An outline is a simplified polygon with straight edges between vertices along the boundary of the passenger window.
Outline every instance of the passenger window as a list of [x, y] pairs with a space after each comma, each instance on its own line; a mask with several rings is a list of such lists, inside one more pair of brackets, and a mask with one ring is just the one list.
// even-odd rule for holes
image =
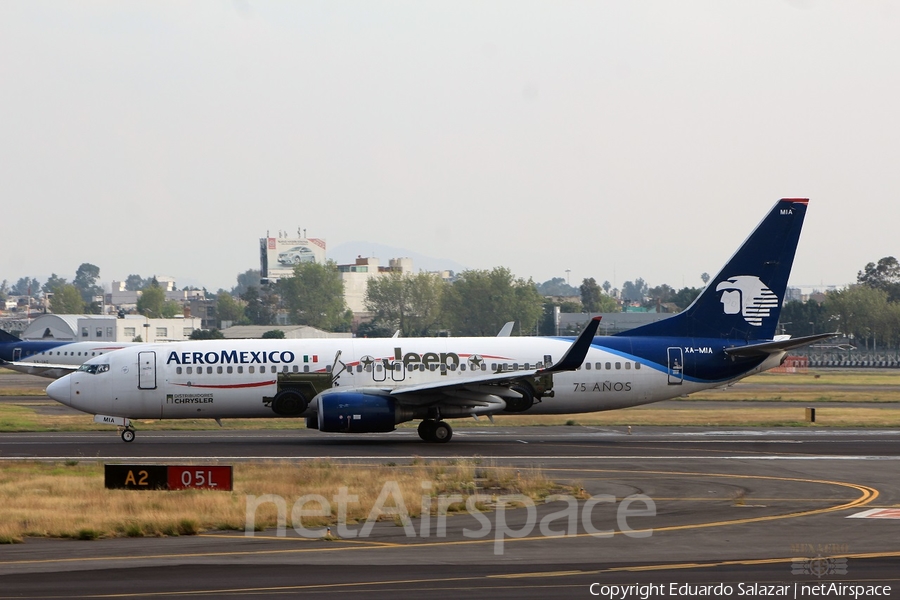
[[210, 366], [208, 366], [207, 369], [207, 374], [212, 374], [213, 372], [213, 368]]
[[293, 365], [292, 367], [292, 371], [293, 373], [297, 373], [299, 372], [299, 368], [298, 365]]
[[249, 366], [248, 369], [248, 373], [250, 374], [254, 374], [255, 372], [255, 367], [253, 366]]
[[220, 366], [218, 366], [216, 370], [217, 374], [222, 374], [223, 372], [223, 368]]
[[459, 368], [460, 368], [460, 371], [466, 371], [466, 366], [465, 364], [461, 364]]
[[271, 368], [271, 373], [273, 373], [273, 374], [277, 372], [277, 367], [273, 365]]
[[601, 370], [602, 368], [602, 363], [598, 362], [595, 365], [595, 369], [597, 370]]
[[610, 362], [606, 362], [605, 365], [605, 369], [607, 370], [611, 370], [611, 364]]
[[641, 363], [635, 363], [635, 369], [638, 370], [641, 368]]
[[585, 365], [584, 365], [586, 370], [590, 370], [591, 368], [591, 364], [589, 363], [585, 363]]
[[304, 373], [308, 373], [309, 371], [309, 367], [308, 365], [304, 365], [304, 370], [303, 368]]
[[616, 362], [615, 364], [615, 368], [618, 370], [621, 369], [621, 364], [620, 362]]
[[242, 374], [243, 372], [243, 366], [238, 366], [237, 368], [237, 372], [238, 374]]
[[186, 374], [191, 375], [193, 371], [192, 367], [188, 366], [187, 368], [186, 366]]
[[181, 368], [180, 366], [176, 368], [176, 374], [181, 375], [182, 373], [182, 366]]
[[625, 364], [625, 368], [626, 370], [630, 370], [631, 368], [631, 364], [630, 362], [626, 362]]
[[233, 368], [232, 366], [228, 366], [226, 369], [226, 370], [228, 374], [232, 374], [233, 372]]

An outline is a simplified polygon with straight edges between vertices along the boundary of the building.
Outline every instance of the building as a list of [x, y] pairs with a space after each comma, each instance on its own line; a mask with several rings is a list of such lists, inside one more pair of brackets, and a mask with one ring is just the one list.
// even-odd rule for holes
[[45, 314], [35, 319], [23, 332], [21, 338], [27, 340], [92, 341], [129, 342], [139, 336], [143, 342], [159, 342], [180, 341], [189, 339], [194, 330], [202, 328], [200, 318], [180, 317], [168, 319], [153, 319], [138, 315], [126, 315], [123, 319], [112, 315], [67, 315]]
[[354, 264], [344, 265], [338, 265], [344, 287], [344, 300], [349, 309], [355, 314], [366, 312], [365, 303], [366, 290], [370, 279], [390, 273], [399, 273], [404, 274], [412, 272], [412, 258], [400, 258], [390, 259], [388, 267], [380, 267], [378, 258], [370, 257], [366, 258], [359, 256]]

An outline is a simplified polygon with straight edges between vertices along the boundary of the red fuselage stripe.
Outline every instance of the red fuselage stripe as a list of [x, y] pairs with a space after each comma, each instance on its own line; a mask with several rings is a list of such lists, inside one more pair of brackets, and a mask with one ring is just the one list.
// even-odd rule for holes
[[229, 389], [261, 387], [273, 385], [277, 382], [273, 380], [271, 381], [267, 381], [250, 383], [236, 384], [209, 385], [199, 384], [190, 384], [174, 383], [173, 385], [185, 387], [198, 388]]

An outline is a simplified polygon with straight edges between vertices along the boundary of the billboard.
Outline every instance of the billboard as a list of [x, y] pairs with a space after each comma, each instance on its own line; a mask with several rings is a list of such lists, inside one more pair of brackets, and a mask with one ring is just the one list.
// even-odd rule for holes
[[294, 239], [269, 237], [260, 239], [260, 265], [261, 277], [274, 280], [279, 278], [292, 276], [294, 267], [298, 264], [306, 262], [325, 263], [325, 240], [313, 238], [298, 238]]

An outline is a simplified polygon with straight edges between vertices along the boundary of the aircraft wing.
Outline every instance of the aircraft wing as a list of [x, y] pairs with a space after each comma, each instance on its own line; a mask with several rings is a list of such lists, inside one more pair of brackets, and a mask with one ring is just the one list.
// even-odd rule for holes
[[18, 372], [33, 375], [49, 378], [56, 379], [75, 371], [79, 369], [81, 365], [38, 363], [19, 361], [4, 361], [0, 360], [0, 366], [12, 369]]
[[354, 392], [372, 393], [393, 396], [403, 403], [422, 405], [439, 402], [454, 404], [462, 400], [469, 404], [474, 401], [489, 406], [499, 405], [499, 411], [505, 405], [498, 400], [505, 398], [520, 398], [521, 394], [505, 386], [515, 382], [557, 372], [576, 370], [583, 362], [599, 326], [601, 317], [594, 317], [557, 363], [547, 368], [486, 373], [479, 377], [468, 377], [463, 381], [455, 380], [433, 381], [396, 387], [386, 387], [368, 386], [364, 388], [337, 387], [324, 391], [321, 395], [327, 395]]
[[839, 334], [837, 333], [826, 333], [794, 338], [784, 339], [765, 342], [743, 346], [738, 346], [724, 349], [727, 355], [734, 357], [756, 357], [774, 354], [801, 347], [821, 340], [828, 339]]

